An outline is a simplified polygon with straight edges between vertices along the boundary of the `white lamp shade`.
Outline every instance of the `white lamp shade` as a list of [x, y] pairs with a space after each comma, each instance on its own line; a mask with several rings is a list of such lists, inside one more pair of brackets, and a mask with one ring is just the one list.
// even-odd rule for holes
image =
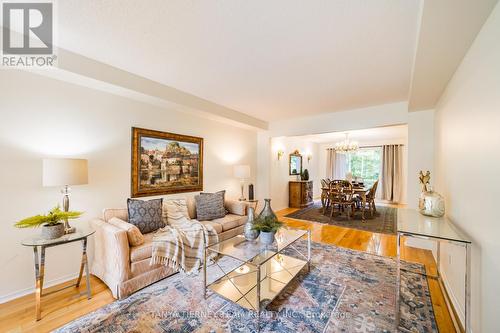
[[234, 176], [239, 179], [249, 179], [250, 177], [250, 166], [248, 165], [238, 165], [234, 166]]
[[43, 159], [43, 187], [74, 185], [82, 185], [88, 183], [88, 163], [86, 159]]

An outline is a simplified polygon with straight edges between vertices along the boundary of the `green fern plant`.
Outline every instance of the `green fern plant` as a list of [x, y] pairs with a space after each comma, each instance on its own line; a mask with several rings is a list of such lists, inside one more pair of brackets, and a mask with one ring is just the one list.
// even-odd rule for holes
[[279, 221], [276, 217], [268, 216], [266, 217], [258, 217], [254, 220], [254, 224], [252, 228], [254, 230], [260, 231], [263, 232], [274, 232], [278, 230], [279, 228], [283, 226], [283, 223]]
[[62, 211], [59, 206], [55, 206], [47, 215], [38, 215], [26, 218], [22, 220], [17, 222], [14, 226], [18, 228], [31, 228], [38, 227], [42, 225], [46, 225], [51, 226], [55, 225], [67, 219], [75, 219], [81, 216], [83, 212], [74, 211], [70, 211], [66, 212]]

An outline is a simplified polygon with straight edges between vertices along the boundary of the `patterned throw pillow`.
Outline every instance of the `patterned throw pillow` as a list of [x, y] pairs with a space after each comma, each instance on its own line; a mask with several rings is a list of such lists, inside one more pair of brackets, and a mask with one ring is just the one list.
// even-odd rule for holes
[[153, 232], [165, 226], [165, 225], [162, 219], [162, 205], [163, 199], [156, 199], [145, 201], [142, 200], [128, 199], [127, 203], [128, 205], [129, 223], [130, 223], [138, 227], [142, 234]]
[[195, 196], [196, 206], [196, 213], [198, 221], [206, 221], [224, 217], [226, 214], [226, 210], [224, 206], [224, 201], [225, 191], [221, 191], [214, 193], [202, 193], [199, 195]]
[[186, 219], [190, 219], [188, 211], [187, 203], [185, 199], [169, 199], [163, 201], [163, 220], [165, 224], [176, 225], [183, 224]]

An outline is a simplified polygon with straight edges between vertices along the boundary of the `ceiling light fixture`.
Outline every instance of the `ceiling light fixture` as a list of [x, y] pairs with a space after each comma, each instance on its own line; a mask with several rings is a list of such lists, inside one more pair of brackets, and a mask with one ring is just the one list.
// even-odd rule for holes
[[346, 154], [350, 153], [355, 152], [359, 149], [358, 143], [355, 141], [350, 141], [349, 138], [349, 133], [345, 133], [345, 139], [342, 141], [336, 143], [334, 148], [337, 153]]

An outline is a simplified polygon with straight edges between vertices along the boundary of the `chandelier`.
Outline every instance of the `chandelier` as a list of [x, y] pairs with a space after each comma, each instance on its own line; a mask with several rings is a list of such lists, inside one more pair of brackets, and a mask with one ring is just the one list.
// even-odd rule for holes
[[358, 150], [359, 148], [358, 143], [355, 141], [350, 141], [349, 139], [349, 135], [347, 132], [345, 135], [345, 139], [342, 141], [336, 143], [334, 148], [337, 153], [346, 154], [354, 152]]

